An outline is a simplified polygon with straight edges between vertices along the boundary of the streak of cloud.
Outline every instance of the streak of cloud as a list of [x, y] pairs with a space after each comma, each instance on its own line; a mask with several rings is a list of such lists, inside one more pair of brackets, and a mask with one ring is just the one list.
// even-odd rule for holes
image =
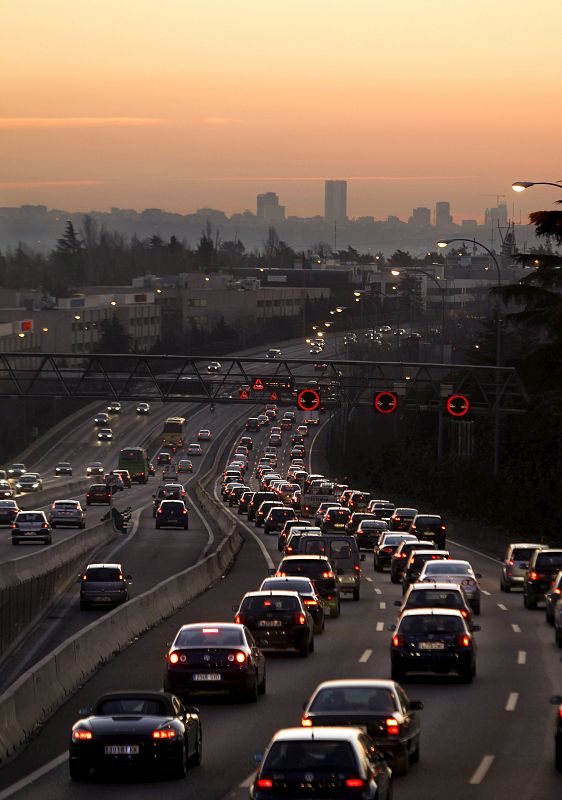
[[133, 117], [0, 117], [0, 129], [46, 129], [69, 128], [94, 128], [117, 127], [129, 127], [150, 126], [162, 124], [164, 120], [157, 118]]
[[103, 181], [85, 179], [79, 180], [38, 180], [34, 181], [30, 180], [16, 181], [0, 181], [0, 189], [5, 190], [15, 189], [13, 190], [43, 188], [62, 188], [87, 187], [103, 185]]

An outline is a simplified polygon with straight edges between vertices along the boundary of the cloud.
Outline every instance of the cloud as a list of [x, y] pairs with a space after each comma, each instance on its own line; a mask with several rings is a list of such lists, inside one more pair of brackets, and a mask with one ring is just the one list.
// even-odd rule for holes
[[29, 180], [23, 181], [0, 181], [0, 189], [7, 190], [13, 189], [17, 190], [22, 189], [53, 188], [64, 188], [87, 187], [104, 185], [104, 181], [92, 180], [88, 179], [82, 180], [41, 180], [33, 181]]
[[114, 127], [128, 127], [149, 126], [161, 124], [164, 120], [157, 118], [133, 117], [0, 117], [0, 129], [44, 129], [67, 128], [91, 128]]

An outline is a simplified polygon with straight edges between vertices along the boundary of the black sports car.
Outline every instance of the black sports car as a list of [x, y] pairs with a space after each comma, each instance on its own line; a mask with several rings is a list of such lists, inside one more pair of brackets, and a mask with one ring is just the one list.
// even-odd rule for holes
[[188, 764], [197, 765], [201, 762], [202, 746], [202, 731], [198, 708], [184, 707], [178, 698], [172, 694], [150, 691], [125, 691], [106, 694], [100, 697], [92, 708], [81, 709], [79, 713], [81, 718], [73, 725], [69, 750], [69, 767], [71, 780], [88, 781], [92, 769], [127, 769], [135, 773], [156, 768], [164, 770], [169, 777], [184, 778]]

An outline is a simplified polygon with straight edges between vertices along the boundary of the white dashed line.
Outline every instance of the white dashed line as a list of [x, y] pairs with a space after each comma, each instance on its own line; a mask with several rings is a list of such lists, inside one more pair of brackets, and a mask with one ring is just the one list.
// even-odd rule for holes
[[379, 595], [382, 594], [382, 590], [378, 587], [374, 587], [374, 589], [375, 593]]
[[370, 658], [374, 650], [370, 649], [366, 649], [363, 653], [359, 659], [359, 663], [366, 663]]
[[469, 781], [469, 784], [474, 785], [478, 785], [483, 781], [487, 774], [494, 761], [495, 756], [491, 755], [485, 755], [482, 759], [479, 765], [473, 774]]
[[368, 576], [364, 579], [369, 582], [372, 583], [373, 579], [370, 577]]
[[381, 610], [385, 610], [386, 608], [386, 603], [385, 601], [381, 601], [380, 604], [380, 608]]
[[508, 609], [504, 604], [500, 603], [498, 603], [498, 608], [503, 611], [507, 611]]
[[379, 632], [384, 630], [384, 622], [382, 621], [380, 621], [376, 623], [376, 631], [380, 631]]
[[517, 656], [517, 664], [520, 665], [525, 665], [527, 660], [527, 652], [523, 650], [519, 650]]
[[505, 707], [505, 711], [515, 711], [518, 702], [519, 693], [513, 692], [509, 694]]
[[513, 622], [511, 626], [514, 633], [521, 633], [521, 629], [519, 625], [514, 623]]
[[486, 596], [491, 596], [491, 593], [489, 591], [482, 589], [481, 590], [482, 594], [484, 594]]

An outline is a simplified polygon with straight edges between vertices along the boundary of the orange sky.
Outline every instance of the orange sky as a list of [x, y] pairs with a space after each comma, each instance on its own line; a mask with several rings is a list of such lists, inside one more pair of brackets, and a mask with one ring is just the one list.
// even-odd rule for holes
[[289, 214], [322, 214], [324, 178], [348, 178], [348, 214], [408, 217], [412, 207], [451, 199], [454, 218], [481, 217], [484, 206], [496, 204], [495, 194], [505, 194], [516, 218], [537, 207], [548, 207], [555, 195], [541, 188], [515, 196], [508, 187], [516, 179], [555, 180], [562, 177], [562, 122], [560, 50], [561, 0], [400, 0], [286, 0], [282, 3], [252, 0], [199, 2], [192, 0], [98, 0], [90, 5], [68, 0], [30, 0], [6, 4], [2, 14], [3, 45], [0, 51], [0, 205], [39, 203], [71, 210], [159, 207], [185, 213], [206, 205], [232, 212], [255, 207], [256, 192], [277, 191]]

